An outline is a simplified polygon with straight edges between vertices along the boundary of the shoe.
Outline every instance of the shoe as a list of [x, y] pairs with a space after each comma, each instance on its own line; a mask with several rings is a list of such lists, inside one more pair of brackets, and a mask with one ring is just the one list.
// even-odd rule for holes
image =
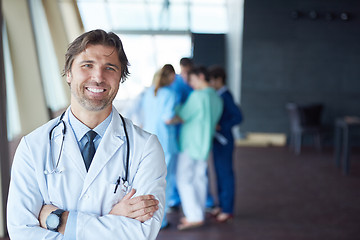
[[183, 231], [183, 230], [187, 230], [200, 227], [204, 225], [204, 221], [193, 222], [189, 222], [185, 219], [187, 218], [183, 218], [179, 221], [182, 223], [177, 226], [178, 230]]
[[212, 208], [209, 212], [212, 217], [215, 217], [221, 213], [221, 208], [217, 207], [213, 207], [215, 208]]
[[223, 223], [232, 222], [233, 218], [234, 218], [232, 214], [224, 213], [219, 213], [216, 217], [216, 221], [220, 223]]

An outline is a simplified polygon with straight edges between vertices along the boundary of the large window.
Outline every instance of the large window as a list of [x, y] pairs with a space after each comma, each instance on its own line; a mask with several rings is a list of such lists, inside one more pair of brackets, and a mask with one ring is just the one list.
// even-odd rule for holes
[[117, 96], [114, 102], [115, 107], [123, 113], [126, 117], [130, 118], [135, 122], [137, 122], [136, 105], [138, 98], [143, 91], [152, 84], [153, 77], [156, 71], [161, 68], [165, 64], [172, 64], [177, 72], [179, 72], [179, 60], [183, 57], [191, 56], [191, 37], [188, 35], [119, 35], [123, 42], [124, 48], [131, 66], [129, 67], [130, 75], [128, 79], [121, 85]]
[[99, 28], [117, 33], [123, 41], [125, 51], [129, 59], [131, 65], [129, 69], [131, 74], [128, 80], [120, 86], [120, 89], [114, 103], [117, 108], [124, 112], [130, 107], [132, 102], [136, 102], [136, 98], [146, 87], [150, 86], [155, 72], [165, 64], [172, 64], [177, 72], [179, 72], [179, 60], [183, 57], [192, 57], [191, 32], [204, 33], [227, 33], [226, 0], [77, 0], [79, 9], [83, 22], [86, 31]]
[[59, 68], [55, 53], [54, 47], [52, 42], [48, 24], [43, 7], [41, 0], [30, 0], [29, 3], [33, 25], [35, 38], [37, 47], [38, 58], [40, 65], [40, 69], [46, 102], [49, 109], [54, 112], [59, 110], [67, 106], [68, 104], [65, 93], [63, 87], [61, 76], [61, 72]]
[[11, 56], [9, 49], [8, 35], [7, 34], [6, 24], [0, 27], [2, 28], [3, 44], [2, 48], [3, 46], [4, 62], [5, 72], [6, 88], [7, 118], [7, 130], [8, 140], [11, 141], [17, 136], [21, 133], [21, 129], [19, 113], [18, 105], [14, 83], [14, 79], [13, 72]]
[[191, 39], [189, 35], [120, 35], [123, 42], [125, 51], [131, 64], [129, 68], [130, 72], [130, 78], [123, 84], [124, 88], [129, 88], [126, 92], [120, 89], [118, 97], [122, 99], [136, 96], [143, 88], [151, 85], [154, 73], [165, 64], [172, 64], [178, 73], [179, 70], [179, 60], [183, 57], [187, 57], [191, 55]]
[[99, 28], [116, 31], [136, 30], [139, 31], [157, 31], [161, 30], [180, 31], [215, 33], [223, 33], [227, 32], [226, 4], [226, 0], [120, 0], [77, 0], [80, 12], [86, 29]]

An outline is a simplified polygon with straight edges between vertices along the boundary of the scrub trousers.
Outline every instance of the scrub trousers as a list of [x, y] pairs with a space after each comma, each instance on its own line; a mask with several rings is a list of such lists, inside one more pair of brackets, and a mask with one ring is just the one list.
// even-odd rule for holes
[[233, 141], [229, 141], [227, 145], [223, 145], [214, 140], [213, 149], [213, 154], [215, 171], [216, 173], [218, 198], [220, 207], [224, 213], [233, 214], [234, 206], [235, 189], [235, 185], [233, 167], [233, 155], [234, 145]]
[[188, 222], [196, 222], [203, 221], [205, 217], [205, 205], [207, 194], [207, 186], [208, 182], [207, 173], [207, 167], [208, 165], [207, 160], [201, 159], [202, 160], [192, 158], [186, 153], [184, 152], [179, 154], [178, 158], [177, 171], [176, 175], [177, 177], [177, 184], [180, 197], [182, 205], [183, 212]]
[[176, 172], [177, 158], [177, 154], [175, 154], [165, 153], [165, 157], [167, 168], [166, 184], [165, 195], [165, 208], [164, 215], [161, 227], [166, 227], [168, 224], [167, 216], [166, 215], [170, 206], [169, 205], [172, 195], [173, 197], [173, 192], [176, 186]]

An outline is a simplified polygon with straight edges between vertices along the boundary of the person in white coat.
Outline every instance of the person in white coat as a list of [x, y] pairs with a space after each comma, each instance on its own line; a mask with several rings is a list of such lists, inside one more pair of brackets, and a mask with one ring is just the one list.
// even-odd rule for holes
[[[113, 33], [107, 33], [102, 30], [95, 30], [83, 34], [70, 44], [66, 56], [64, 74], [71, 90], [71, 105], [62, 116], [54, 119], [22, 138], [15, 155], [12, 168], [7, 209], [8, 232], [12, 240], [23, 239], [75, 239], [79, 240], [106, 239], [155, 239], [159, 231], [164, 211], [166, 166], [163, 151], [157, 137], [140, 129], [121, 116], [112, 105], [119, 88], [120, 82], [125, 80], [128, 74], [128, 62], [120, 38]], [[86, 132], [91, 131], [95, 132], [92, 137]], [[129, 154], [129, 161], [127, 165], [127, 154]]]

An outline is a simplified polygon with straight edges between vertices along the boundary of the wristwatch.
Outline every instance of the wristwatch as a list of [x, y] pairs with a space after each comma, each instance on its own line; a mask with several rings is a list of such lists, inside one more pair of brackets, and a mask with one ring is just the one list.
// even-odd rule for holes
[[58, 229], [61, 224], [61, 219], [62, 215], [65, 211], [61, 209], [58, 209], [50, 213], [46, 220], [46, 225], [47, 229], [56, 232], [58, 232]]

